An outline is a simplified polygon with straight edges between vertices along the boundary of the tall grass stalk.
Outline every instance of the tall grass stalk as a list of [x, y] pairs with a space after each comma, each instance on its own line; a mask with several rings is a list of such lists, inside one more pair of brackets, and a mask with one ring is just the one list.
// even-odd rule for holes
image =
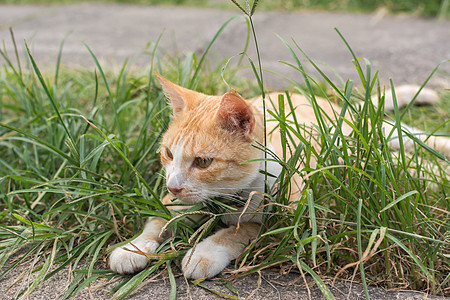
[[[260, 88], [260, 92], [262, 97], [263, 112], [264, 128], [264, 147], [268, 146], [267, 145], [267, 140], [266, 138], [267, 134], [266, 121], [267, 123], [266, 114], [266, 99], [264, 85], [263, 70], [262, 66], [261, 59], [256, 32], [253, 21], [253, 15], [260, 0], [254, 0], [251, 7], [248, 0], [245, 0], [245, 8], [240, 5], [236, 0], [231, 0], [244, 14], [247, 18], [249, 23], [252, 34], [256, 52], [258, 65], [258, 68], [256, 68], [252, 60], [249, 58], [250, 63], [256, 79]], [[265, 160], [264, 164], [265, 180], [265, 193], [268, 193], [268, 189], [267, 166], [267, 152], [264, 152], [264, 156]]]

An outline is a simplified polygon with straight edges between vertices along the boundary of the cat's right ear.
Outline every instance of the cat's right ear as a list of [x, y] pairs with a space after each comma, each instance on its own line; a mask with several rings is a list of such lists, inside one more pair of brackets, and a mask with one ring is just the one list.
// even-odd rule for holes
[[227, 130], [234, 132], [240, 132], [249, 135], [253, 131], [255, 123], [255, 118], [251, 109], [244, 99], [234, 92], [228, 92], [223, 95], [221, 100], [219, 108], [217, 112], [217, 118], [221, 127]]
[[169, 101], [170, 106], [172, 107], [173, 113], [173, 117], [176, 118], [182, 114], [186, 110], [188, 106], [186, 99], [183, 95], [186, 93], [186, 89], [171, 82], [163, 77], [158, 73], [156, 73], [158, 79], [162, 86], [165, 95]]

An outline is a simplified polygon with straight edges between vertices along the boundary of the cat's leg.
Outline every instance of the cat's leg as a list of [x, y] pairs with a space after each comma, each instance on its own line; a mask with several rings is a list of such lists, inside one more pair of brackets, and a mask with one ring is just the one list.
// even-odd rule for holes
[[[155, 253], [157, 248], [170, 232], [169, 228], [160, 237], [161, 229], [168, 223], [165, 219], [158, 217], [150, 217], [146, 222], [142, 233], [137, 238], [126, 244], [117, 248], [112, 251], [109, 260], [109, 264], [112, 271], [121, 274], [131, 274], [139, 271], [145, 268], [149, 260], [149, 259], [145, 254]], [[174, 197], [168, 194], [162, 200], [163, 205], [172, 204], [177, 204], [177, 201], [172, 202]], [[171, 210], [180, 211], [185, 210], [187, 206], [169, 205], [166, 207]], [[202, 217], [200, 216], [191, 216], [192, 221], [195, 222]]]
[[[450, 158], [450, 138], [442, 136], [429, 136], [422, 131], [416, 128], [402, 124], [402, 129], [410, 133], [425, 143], [432, 148], [436, 150], [444, 155], [448, 158]], [[386, 136], [392, 132], [389, 143], [388, 144], [390, 148], [396, 150], [400, 150], [400, 144], [397, 129], [393, 129], [393, 125], [386, 122], [383, 123], [383, 128], [385, 131]], [[404, 149], [408, 152], [414, 152], [414, 141], [405, 134], [403, 134], [403, 141]]]
[[236, 226], [230, 226], [229, 228], [223, 229], [210, 236], [199, 243], [188, 251], [182, 261], [182, 269], [185, 277], [195, 279], [207, 277], [209, 278], [213, 277], [219, 273], [233, 260], [239, 257], [248, 243], [256, 238], [261, 224], [250, 223], [241, 223], [238, 230], [236, 232]]
[[[448, 158], [450, 158], [450, 138], [434, 136], [429, 137], [421, 132], [419, 129], [402, 124], [402, 128], [413, 134], [429, 146], [442, 153]], [[398, 108], [408, 105], [420, 89], [420, 87], [416, 85], [401, 85], [394, 88], [395, 90]], [[434, 105], [439, 102], [440, 98], [437, 92], [427, 88], [423, 88], [420, 93], [416, 98], [414, 104], [421, 105], [425, 104], [428, 105]], [[393, 97], [391, 92], [386, 91], [385, 95], [385, 111], [394, 111], [394, 104]], [[389, 147], [395, 150], [400, 150], [400, 144], [398, 139], [397, 130], [394, 130], [389, 143]], [[411, 152], [414, 150], [413, 145], [414, 145], [413, 140], [404, 135], [403, 143], [406, 151]], [[385, 122], [383, 126], [387, 135], [392, 130], [393, 126]], [[377, 105], [378, 97], [374, 96], [372, 99], [375, 105]]]
[[[145, 268], [149, 260], [149, 259], [145, 254], [149, 254], [154, 253], [166, 236], [161, 237], [160, 235], [161, 229], [166, 225], [167, 221], [159, 217], [150, 217], [146, 222], [142, 233], [137, 238], [130, 242], [113, 250], [109, 259], [109, 265], [111, 270], [120, 274], [129, 274], [137, 272]], [[165, 205], [171, 203], [173, 196], [167, 194], [161, 202]], [[175, 208], [172, 206], [168, 206], [169, 209]], [[136, 253], [137, 252], [142, 252], [144, 254]]]
[[[110, 269], [115, 272], [121, 274], [131, 274], [139, 271], [145, 268], [150, 258], [143, 254], [149, 254], [154, 253], [160, 244], [162, 239], [159, 235], [162, 228], [163, 228], [167, 221], [159, 217], [150, 217], [146, 223], [142, 233], [137, 238], [130, 242], [113, 250], [110, 256], [109, 261]], [[136, 253], [141, 252], [143, 253]]]
[[[396, 96], [397, 104], [399, 108], [403, 107], [409, 104], [419, 90], [421, 86], [413, 85], [401, 85], [395, 87], [395, 92]], [[434, 105], [439, 102], [439, 96], [437, 92], [428, 88], [423, 88], [420, 93], [416, 98], [414, 104], [417, 105]], [[391, 90], [386, 90], [384, 95], [385, 99], [384, 101], [385, 111], [394, 111], [394, 102]], [[378, 102], [378, 96], [374, 95], [372, 98], [373, 103], [377, 106]]]

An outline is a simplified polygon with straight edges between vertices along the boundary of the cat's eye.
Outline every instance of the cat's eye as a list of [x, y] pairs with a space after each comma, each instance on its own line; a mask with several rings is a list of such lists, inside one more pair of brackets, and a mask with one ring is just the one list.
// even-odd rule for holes
[[196, 157], [194, 160], [194, 165], [195, 167], [203, 169], [209, 167], [213, 161], [213, 158], [206, 158]]
[[170, 152], [169, 148], [165, 148], [165, 152], [167, 157], [171, 160], [173, 160], [173, 155], [171, 151]]

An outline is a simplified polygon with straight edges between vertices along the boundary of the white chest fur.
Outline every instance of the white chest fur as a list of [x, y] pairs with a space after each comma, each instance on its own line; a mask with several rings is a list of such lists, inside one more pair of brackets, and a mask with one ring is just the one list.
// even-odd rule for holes
[[[259, 172], [255, 179], [246, 187], [242, 190], [241, 195], [244, 202], [246, 202], [244, 206], [238, 207], [236, 211], [230, 212], [226, 214], [222, 217], [222, 221], [227, 225], [235, 225], [239, 222], [251, 222], [262, 223], [263, 211], [261, 204], [264, 197], [266, 176], [263, 172]], [[267, 185], [269, 189], [272, 187], [276, 180], [276, 177], [280, 174], [282, 169], [281, 165], [274, 161], [274, 157], [268, 154], [267, 159], [267, 165], [264, 160], [260, 162], [260, 170], [264, 171], [267, 166], [267, 173], [274, 176], [267, 176]], [[275, 150], [272, 145], [270, 143], [266, 146], [273, 154]]]

